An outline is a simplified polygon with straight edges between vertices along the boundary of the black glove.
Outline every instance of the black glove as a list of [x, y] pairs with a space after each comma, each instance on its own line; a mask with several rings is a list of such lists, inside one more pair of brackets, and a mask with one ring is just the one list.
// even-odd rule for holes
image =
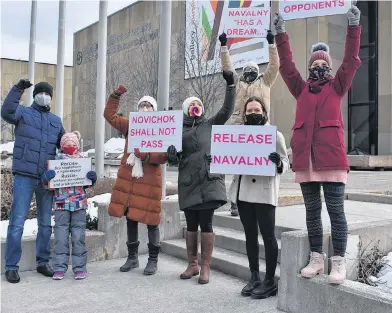
[[207, 153], [206, 158], [208, 162], [208, 164], [211, 164], [212, 160], [212, 157], [209, 153], [208, 155]]
[[274, 36], [271, 31], [272, 30], [268, 30], [267, 33], [266, 40], [267, 38], [268, 44], [274, 44]]
[[168, 156], [168, 160], [169, 164], [173, 164], [174, 165], [178, 164], [178, 158], [177, 153], [178, 153], [175, 147], [176, 146], [171, 145], [170, 147], [169, 145], [167, 152]]
[[277, 152], [274, 152], [269, 155], [269, 160], [270, 160], [278, 166], [276, 167], [281, 167], [282, 165], [281, 157], [280, 156]]
[[234, 85], [234, 76], [232, 71], [223, 70], [223, 78], [225, 79], [228, 86], [233, 85]]
[[23, 91], [23, 90], [27, 89], [32, 86], [31, 82], [27, 79], [21, 79], [15, 86], [19, 89]]
[[224, 32], [219, 36], [219, 40], [221, 44], [221, 46], [226, 46], [227, 42], [227, 36]]

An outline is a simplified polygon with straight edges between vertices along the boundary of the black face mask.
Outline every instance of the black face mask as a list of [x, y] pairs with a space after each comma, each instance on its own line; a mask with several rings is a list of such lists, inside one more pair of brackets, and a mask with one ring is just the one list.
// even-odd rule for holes
[[326, 65], [322, 66], [317, 66], [309, 69], [309, 80], [315, 81], [320, 80], [324, 80], [330, 73], [330, 67]]
[[267, 117], [262, 114], [253, 113], [245, 116], [246, 117], [245, 124], [246, 125], [264, 125], [267, 121]]
[[243, 75], [245, 82], [250, 83], [251, 83], [256, 80], [256, 79], [258, 75], [258, 73], [256, 72], [250, 71], [252, 72], [244, 72]]

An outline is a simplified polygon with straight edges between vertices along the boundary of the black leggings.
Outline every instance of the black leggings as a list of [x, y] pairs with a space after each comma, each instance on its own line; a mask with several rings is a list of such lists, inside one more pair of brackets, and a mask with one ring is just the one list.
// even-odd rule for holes
[[258, 228], [259, 228], [264, 242], [266, 266], [266, 279], [272, 280], [274, 277], [277, 264], [278, 252], [278, 246], [275, 234], [275, 206], [267, 204], [253, 203], [239, 201], [237, 203], [240, 219], [244, 228], [246, 240], [246, 249], [249, 262], [249, 267], [252, 272], [259, 272], [259, 253]]
[[[138, 222], [135, 221], [131, 219], [127, 218], [127, 228], [128, 242], [137, 242], [138, 240]], [[160, 237], [159, 226], [157, 225], [147, 225], [148, 233], [149, 243], [156, 245], [160, 244]]]
[[201, 232], [204, 232], [209, 233], [213, 232], [212, 223], [213, 216], [214, 212], [214, 209], [205, 209], [203, 210], [186, 210], [184, 211], [186, 219], [187, 227], [187, 231], [193, 232], [197, 232], [198, 230], [198, 226], [200, 225]]
[[321, 216], [322, 207], [321, 192], [321, 185], [323, 185], [324, 194], [327, 210], [330, 218], [331, 226], [331, 234], [333, 247], [335, 256], [345, 256], [347, 241], [347, 233], [348, 233], [346, 217], [344, 211], [345, 184], [338, 182], [309, 182], [300, 184], [306, 208], [306, 218], [309, 241], [311, 251], [321, 253], [323, 252], [323, 228]]

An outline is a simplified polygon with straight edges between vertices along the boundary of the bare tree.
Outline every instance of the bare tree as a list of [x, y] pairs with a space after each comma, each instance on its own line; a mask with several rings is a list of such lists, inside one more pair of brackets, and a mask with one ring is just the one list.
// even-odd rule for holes
[[[208, 41], [207, 45], [205, 40], [202, 28], [198, 24], [190, 22], [187, 26], [187, 30], [184, 30], [177, 39], [178, 49], [181, 53], [180, 60], [185, 62], [185, 75], [188, 79], [192, 92], [203, 102], [207, 115], [211, 113], [213, 106], [222, 101], [222, 95], [224, 91], [225, 82], [220, 74], [216, 74], [221, 72], [221, 65], [219, 55], [219, 50], [214, 47], [210, 47], [210, 43], [215, 43], [216, 39]], [[192, 41], [191, 43], [186, 40], [187, 33], [192, 33]]]

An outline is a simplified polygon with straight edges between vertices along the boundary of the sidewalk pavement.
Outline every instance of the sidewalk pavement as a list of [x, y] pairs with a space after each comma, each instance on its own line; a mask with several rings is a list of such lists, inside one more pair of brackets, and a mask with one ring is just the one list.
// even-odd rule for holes
[[156, 275], [146, 276], [142, 274], [147, 259], [147, 255], [140, 256], [140, 268], [126, 273], [119, 272], [119, 268], [125, 260], [121, 259], [98, 262], [88, 264], [88, 275], [86, 279], [81, 281], [74, 281], [70, 269], [63, 281], [54, 281], [35, 272], [21, 272], [21, 282], [17, 284], [9, 284], [2, 276], [1, 287], [1, 313], [18, 313], [22, 312], [37, 313], [45, 312], [66, 313], [126, 312], [185, 313], [240, 313], [244, 312], [275, 313], [281, 312], [276, 309], [277, 297], [261, 300], [241, 297], [240, 292], [246, 282], [212, 270], [210, 283], [206, 285], [197, 284], [197, 276], [189, 280], [180, 280], [179, 275], [186, 267], [186, 262], [163, 254], [159, 257], [159, 269]]

